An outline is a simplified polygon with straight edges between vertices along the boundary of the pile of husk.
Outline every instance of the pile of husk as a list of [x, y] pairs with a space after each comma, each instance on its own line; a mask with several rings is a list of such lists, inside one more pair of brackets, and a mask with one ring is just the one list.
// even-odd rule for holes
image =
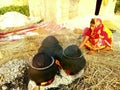
[[[65, 90], [66, 87], [69, 90], [119, 90], [120, 88], [120, 50], [119, 52], [120, 46], [116, 46], [118, 47], [113, 48], [113, 50], [104, 52], [100, 52], [93, 55], [90, 55], [86, 54], [86, 49], [82, 49], [84, 57], [86, 58], [86, 62], [85, 71], [82, 77], [75, 82], [70, 85], [71, 86], [63, 87], [65, 88], [60, 90]], [[52, 34], [46, 34], [37, 36], [27, 37], [21, 40], [10, 42], [1, 42], [0, 45], [0, 52], [1, 56], [0, 59], [0, 63], [2, 64], [14, 58], [19, 58], [32, 59], [32, 58], [37, 51], [40, 46], [42, 41], [49, 35], [54, 35], [60, 42], [60, 43], [64, 49], [66, 47], [69, 45], [74, 44], [79, 44], [79, 40], [77, 38], [78, 35], [74, 34], [72, 31], [65, 29], [64, 29]], [[118, 37], [120, 37], [115, 34], [118, 32], [114, 33], [114, 36]], [[117, 42], [118, 40], [114, 41]], [[120, 35], [119, 33], [118, 35]], [[120, 38], [119, 39], [120, 41]]]

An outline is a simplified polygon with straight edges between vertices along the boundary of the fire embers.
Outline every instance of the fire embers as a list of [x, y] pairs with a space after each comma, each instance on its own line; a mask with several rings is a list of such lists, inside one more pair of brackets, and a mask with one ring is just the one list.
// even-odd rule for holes
[[79, 46], [73, 45], [68, 46], [65, 50], [64, 50], [62, 58], [60, 62], [61, 65], [63, 69], [66, 73], [66, 74], [70, 75], [74, 75], [78, 73], [80, 71], [85, 67], [86, 61], [81, 51], [78, 47]]

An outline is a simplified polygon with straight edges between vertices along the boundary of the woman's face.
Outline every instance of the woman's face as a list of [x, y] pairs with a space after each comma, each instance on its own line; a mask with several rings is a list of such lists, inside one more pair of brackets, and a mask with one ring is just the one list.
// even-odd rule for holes
[[91, 23], [90, 24], [90, 29], [93, 30], [94, 30], [95, 26], [95, 24]]

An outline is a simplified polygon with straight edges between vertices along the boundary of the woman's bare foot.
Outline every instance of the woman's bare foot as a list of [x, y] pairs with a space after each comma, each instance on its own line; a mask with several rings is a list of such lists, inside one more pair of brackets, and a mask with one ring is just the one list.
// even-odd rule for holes
[[94, 50], [93, 50], [91, 50], [86, 53], [88, 54], [94, 54], [98, 52]]
[[111, 50], [111, 47], [108, 46], [104, 48], [103, 47], [102, 51], [107, 51]]

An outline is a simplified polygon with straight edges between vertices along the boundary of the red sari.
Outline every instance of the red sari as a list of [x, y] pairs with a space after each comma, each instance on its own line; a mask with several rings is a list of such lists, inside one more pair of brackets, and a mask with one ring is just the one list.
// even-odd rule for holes
[[89, 28], [88, 27], [84, 29], [83, 38], [85, 36], [89, 36], [89, 38], [87, 42], [86, 41], [85, 45], [87, 49], [97, 50], [102, 49], [108, 46], [108, 47], [112, 48], [112, 32], [108, 29], [103, 26], [101, 19], [97, 18], [94, 18], [95, 23], [95, 27], [93, 31]]

